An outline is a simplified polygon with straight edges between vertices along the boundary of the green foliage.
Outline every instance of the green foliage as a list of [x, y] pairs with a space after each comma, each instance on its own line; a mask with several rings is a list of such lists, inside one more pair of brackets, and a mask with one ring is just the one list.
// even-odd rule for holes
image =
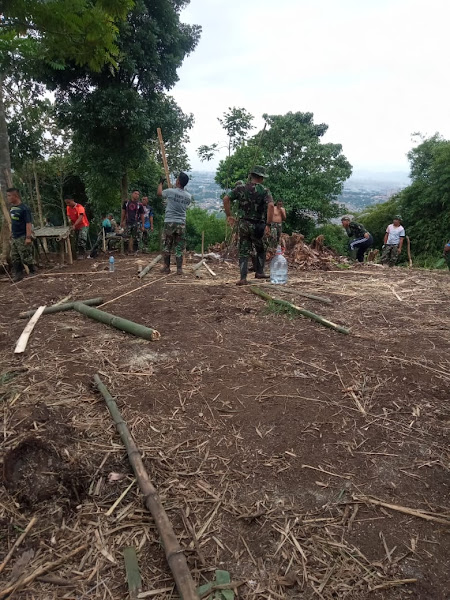
[[205, 234], [205, 251], [213, 244], [224, 242], [226, 234], [226, 222], [225, 218], [216, 216], [199, 207], [193, 207], [186, 212], [186, 225], [187, 247], [189, 250], [201, 251], [202, 230]]
[[286, 316], [289, 320], [293, 320], [298, 317], [298, 312], [290, 306], [286, 305], [282, 305], [270, 299], [266, 304], [264, 311], [264, 314], [269, 315], [282, 315]]
[[324, 124], [314, 124], [312, 113], [290, 112], [285, 115], [263, 115], [269, 128], [255, 135], [246, 145], [238, 147], [232, 156], [220, 162], [215, 181], [224, 189], [239, 179], [246, 179], [251, 168], [256, 164], [263, 164], [266, 168], [269, 176], [267, 183], [275, 199], [282, 198], [288, 213], [287, 230], [299, 230], [307, 235], [313, 230], [311, 217], [316, 217], [320, 224], [338, 215], [340, 208], [336, 201], [342, 190], [344, 181], [351, 175], [352, 167], [343, 154], [341, 145], [320, 142], [328, 127]]
[[348, 237], [342, 226], [329, 223], [316, 228], [313, 235], [309, 237], [308, 242], [311, 243], [314, 238], [320, 235], [324, 235], [324, 245], [333, 250], [340, 255], [346, 255], [348, 252]]
[[226, 146], [221, 146], [217, 142], [210, 145], [202, 145], [196, 150], [201, 161], [210, 161], [219, 150], [224, 147], [228, 148], [228, 157], [232, 156], [230, 151], [235, 150], [239, 147], [244, 146], [247, 140], [249, 131], [253, 128], [252, 122], [254, 118], [245, 108], [229, 107], [229, 112], [223, 113], [223, 118], [218, 118], [219, 122], [226, 133], [228, 139]]

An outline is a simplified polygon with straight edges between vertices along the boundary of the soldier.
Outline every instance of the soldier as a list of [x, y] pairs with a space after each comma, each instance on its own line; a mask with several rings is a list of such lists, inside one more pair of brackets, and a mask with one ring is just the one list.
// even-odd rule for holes
[[17, 282], [23, 279], [23, 265], [27, 265], [31, 274], [35, 272], [32, 241], [32, 219], [31, 212], [28, 206], [22, 203], [19, 192], [17, 188], [9, 188], [7, 191], [7, 200], [11, 206], [10, 210], [12, 234], [11, 249], [11, 260], [13, 272], [13, 281]]
[[256, 252], [256, 269], [255, 278], [267, 280], [268, 276], [264, 274], [264, 269], [266, 257], [266, 252], [263, 238], [264, 234], [269, 235], [273, 217], [274, 205], [270, 190], [263, 185], [266, 174], [264, 168], [256, 165], [250, 173], [250, 183], [238, 185], [230, 193], [223, 198], [224, 208], [228, 223], [233, 226], [236, 221], [231, 214], [231, 202], [237, 201], [239, 223], [238, 227], [239, 235], [239, 257], [240, 279], [236, 285], [247, 285], [248, 260], [253, 247]]
[[125, 229], [126, 236], [129, 236], [128, 248], [128, 252], [132, 253], [134, 249], [134, 240], [136, 240], [138, 250], [142, 250], [142, 239], [144, 228], [144, 207], [139, 201], [140, 192], [138, 190], [134, 190], [131, 195], [131, 199], [124, 202], [122, 206], [121, 223], [121, 227]]
[[350, 216], [345, 216], [341, 218], [342, 225], [350, 238], [353, 238], [349, 245], [351, 251], [356, 250], [357, 252], [357, 261], [363, 264], [365, 251], [373, 245], [373, 239], [371, 234], [360, 224], [351, 220]]
[[88, 238], [88, 234], [89, 222], [86, 216], [84, 207], [80, 204], [76, 203], [70, 195], [65, 198], [67, 216], [68, 216], [71, 223], [71, 227], [75, 234], [75, 241], [78, 259], [82, 259], [86, 257], [86, 249]]
[[405, 237], [405, 230], [401, 224], [402, 220], [401, 216], [398, 215], [393, 218], [393, 222], [387, 227], [384, 239], [384, 244], [381, 259], [381, 264], [387, 264], [391, 267], [395, 266], [396, 263], [401, 252]]
[[183, 275], [182, 267], [183, 261], [183, 255], [186, 244], [186, 211], [191, 201], [191, 195], [184, 189], [190, 180], [188, 176], [185, 172], [180, 172], [176, 181], [176, 188], [161, 189], [166, 178], [161, 178], [157, 190], [157, 195], [163, 198], [166, 202], [163, 237], [164, 267], [160, 270], [166, 274], [170, 273], [170, 259], [171, 251], [175, 249], [177, 271], [177, 275]]

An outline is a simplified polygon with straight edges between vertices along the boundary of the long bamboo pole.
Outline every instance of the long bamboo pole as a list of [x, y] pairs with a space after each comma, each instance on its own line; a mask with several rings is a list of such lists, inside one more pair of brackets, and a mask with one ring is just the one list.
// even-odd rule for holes
[[179, 593], [182, 600], [199, 600], [194, 583], [185, 556], [162, 504], [157, 491], [151, 482], [142, 460], [139, 450], [115, 402], [106, 386], [102, 382], [98, 374], [93, 378], [99, 391], [105, 399], [108, 409], [127, 451], [129, 460], [143, 495], [145, 505], [152, 515], [162, 541], [167, 561], [172, 573]]
[[74, 310], [92, 319], [114, 327], [120, 330], [151, 341], [157, 341], [160, 337], [160, 333], [157, 331], [134, 322], [105, 312], [88, 306], [80, 302], [75, 302], [73, 306]]
[[168, 187], [170, 188], [172, 187], [170, 179], [170, 174], [169, 170], [166, 156], [164, 143], [161, 130], [160, 128], [157, 128], [157, 133], [160, 146], [163, 163]]
[[275, 289], [281, 292], [288, 294], [301, 296], [327, 304], [332, 304], [332, 300], [328, 298], [315, 295], [305, 292], [286, 287], [282, 287], [278, 285], [267, 284], [264, 286], [275, 290]]
[[143, 278], [162, 258], [161, 254], [153, 258], [153, 259], [139, 274], [139, 278]]
[[[45, 309], [42, 314], [50, 314], [70, 310], [74, 308], [74, 302], [67, 302], [69, 303], [64, 303], [47, 307]], [[103, 298], [95, 298], [91, 299], [83, 300], [78, 301], [88, 306], [95, 306], [99, 305], [103, 303]], [[19, 314], [19, 318], [23, 319], [31, 317], [36, 311], [35, 309], [29, 311], [23, 312]]]
[[268, 301], [272, 301], [280, 305], [295, 311], [304, 316], [312, 319], [320, 323], [325, 326], [333, 329], [341, 333], [345, 334], [349, 334], [351, 332], [348, 329], [338, 325], [312, 312], [297, 306], [287, 301], [272, 297], [261, 290], [261, 289], [254, 286], [250, 286], [250, 291], [255, 294]]

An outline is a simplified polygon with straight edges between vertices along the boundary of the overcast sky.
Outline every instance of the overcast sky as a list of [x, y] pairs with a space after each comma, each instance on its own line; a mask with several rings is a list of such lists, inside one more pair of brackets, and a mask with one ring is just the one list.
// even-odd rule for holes
[[411, 133], [418, 131], [430, 135], [437, 131], [450, 138], [449, 0], [192, 0], [189, 6], [182, 14], [182, 21], [201, 25], [203, 30], [199, 46], [185, 61], [179, 72], [180, 80], [172, 93], [183, 110], [195, 114], [195, 124], [190, 134], [189, 156], [194, 169], [214, 170], [217, 162], [201, 163], [194, 152], [199, 145], [226, 140], [216, 118], [230, 107], [244, 107], [256, 117], [255, 124], [261, 128], [263, 113], [283, 114], [289, 111], [313, 112], [315, 122], [326, 122], [330, 128], [324, 140], [343, 144], [344, 153], [355, 168], [377, 170], [408, 170], [406, 153], [411, 147]]

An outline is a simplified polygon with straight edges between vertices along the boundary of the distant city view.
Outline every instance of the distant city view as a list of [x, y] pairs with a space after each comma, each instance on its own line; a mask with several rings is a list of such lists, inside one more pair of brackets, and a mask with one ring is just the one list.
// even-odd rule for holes
[[[393, 195], [408, 185], [410, 181], [407, 172], [381, 172], [357, 171], [345, 182], [343, 193], [339, 196], [338, 201], [346, 206], [349, 212], [358, 212], [371, 205], [387, 201]], [[215, 172], [210, 171], [191, 171], [188, 189], [193, 196], [195, 204], [211, 212], [219, 212], [222, 208], [221, 196], [222, 190], [214, 181]]]

